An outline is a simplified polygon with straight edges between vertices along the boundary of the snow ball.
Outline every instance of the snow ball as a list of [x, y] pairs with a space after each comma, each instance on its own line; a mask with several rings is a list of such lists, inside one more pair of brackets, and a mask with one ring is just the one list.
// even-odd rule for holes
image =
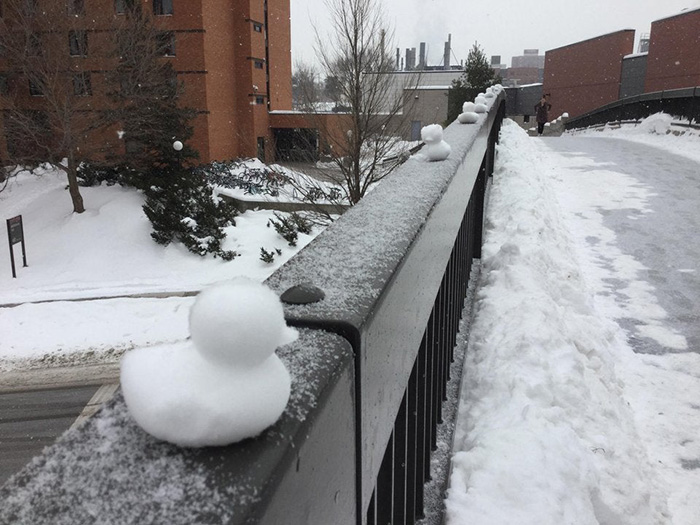
[[121, 364], [121, 385], [125, 401], [131, 415], [139, 426], [155, 438], [186, 447], [222, 446], [255, 436], [276, 422], [285, 409], [291, 390], [291, 378], [283, 363], [274, 355], [257, 367], [238, 369], [218, 366], [202, 357], [191, 344], [184, 342], [179, 345], [165, 345], [137, 349], [125, 354]]
[[173, 149], [177, 151], [181, 151], [183, 149], [183, 145], [181, 141], [174, 141], [172, 147], [173, 145]]
[[568, 112], [564, 112], [561, 116], [564, 118], [569, 118], [569, 116]]
[[421, 130], [421, 136], [426, 145], [422, 151], [422, 156], [426, 158], [430, 161], [440, 161], [447, 158], [451, 152], [451, 146], [442, 140], [443, 136], [443, 128], [438, 124], [433, 124], [423, 127]]
[[451, 146], [447, 142], [443, 141], [438, 142], [433, 144], [428, 144], [425, 149], [425, 154], [429, 161], [440, 161], [444, 160], [450, 156], [451, 150]]
[[287, 405], [291, 390], [291, 378], [283, 363], [274, 352], [277, 346], [293, 342], [298, 332], [286, 326], [281, 302], [274, 292], [260, 283], [246, 279], [237, 279], [207, 288], [198, 295], [190, 311], [190, 340], [134, 350], [125, 354], [121, 364], [121, 384], [126, 404], [134, 420], [147, 432], [157, 438], [182, 446], [194, 447], [226, 445], [257, 435], [277, 421]]
[[476, 105], [482, 104], [486, 104], [487, 102], [487, 100], [485, 96], [484, 95], [480, 95], [476, 97], [474, 101]]
[[474, 112], [475, 104], [472, 102], [465, 102], [462, 107], [462, 111], [465, 113], [470, 112]]
[[458, 117], [458, 121], [463, 124], [467, 124], [476, 123], [478, 120], [478, 114], [474, 112], [463, 112], [465, 113], [461, 113]]
[[275, 292], [260, 283], [247, 279], [238, 279], [212, 286], [202, 291], [197, 297], [190, 312], [189, 324], [192, 341], [204, 358], [214, 363], [229, 366], [256, 366], [272, 355], [277, 347], [296, 340], [296, 331], [288, 327], [285, 322], [282, 304]]
[[434, 124], [423, 127], [421, 130], [421, 137], [424, 142], [429, 143], [438, 142], [442, 140], [443, 136], [443, 128], [438, 124]]
[[486, 113], [487, 111], [487, 107], [485, 103], [479, 103], [475, 104], [474, 112], [477, 113]]

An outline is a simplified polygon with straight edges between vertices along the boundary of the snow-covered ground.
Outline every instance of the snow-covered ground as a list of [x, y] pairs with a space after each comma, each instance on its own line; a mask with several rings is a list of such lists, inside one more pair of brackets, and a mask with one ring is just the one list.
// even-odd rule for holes
[[[73, 364], [77, 362], [114, 361], [126, 349], [187, 338], [187, 317], [193, 297], [124, 298], [131, 294], [196, 291], [212, 283], [243, 275], [261, 282], [314, 237], [300, 233], [296, 247], [291, 247], [267, 222], [274, 216], [272, 211], [248, 211], [236, 217], [236, 226], [228, 228], [224, 249], [236, 251], [240, 255], [230, 262], [210, 257], [201, 258], [175, 243], [163, 248], [150, 238], [151, 225], [141, 209], [144, 197], [132, 189], [105, 186], [81, 188], [87, 212], [79, 215], [73, 213], [64, 176], [47, 172], [40, 177], [26, 174], [11, 180], [8, 188], [0, 194], [0, 208], [4, 220], [22, 214], [28, 266], [23, 269], [20, 244], [14, 246], [18, 278], [12, 278], [7, 240], [0, 241], [0, 305], [25, 303], [19, 306], [0, 309], [0, 371], [44, 364]], [[283, 253], [270, 264], [260, 261], [260, 247], [274, 253], [277, 248]], [[93, 301], [74, 301], [105, 297], [120, 297]]]
[[[547, 143], [558, 139], [529, 138], [518, 126], [505, 124], [489, 206], [481, 278], [467, 355], [448, 504], [448, 524], [626, 525], [649, 524], [696, 525], [700, 522], [700, 400], [700, 355], [697, 348], [683, 348], [683, 334], [664, 326], [663, 315], [647, 316], [649, 310], [659, 313], [653, 288], [637, 281], [639, 326], [654, 327], [647, 332], [662, 345], [671, 345], [677, 353], [636, 355], [616, 317], [630, 312], [614, 304], [586, 233], [605, 239], [609, 268], [634, 268], [633, 256], [615, 250], [615, 235], [604, 227], [600, 210], [623, 209], [642, 215], [650, 212], [647, 195], [634, 178], [613, 173], [582, 159], [556, 153]], [[7, 242], [0, 243], [0, 304], [26, 303], [0, 309], [0, 371], [45, 363], [113, 359], [125, 349], [185, 339], [191, 298], [120, 298], [73, 302], [77, 299], [155, 292], [191, 291], [241, 274], [261, 281], [312, 238], [305, 237], [292, 249], [267, 224], [271, 212], [247, 212], [239, 217], [224, 247], [242, 254], [232, 262], [194, 256], [179, 246], [159, 247], [150, 238], [150, 225], [139, 209], [143, 199], [135, 192], [118, 187], [83, 188], [87, 211], [81, 216], [73, 215], [63, 179], [50, 174], [41, 178], [26, 176], [14, 181], [9, 190], [0, 194], [0, 208], [5, 218], [23, 214], [29, 267], [18, 269], [18, 279], [11, 279]], [[645, 142], [700, 160], [700, 137], [665, 135], [658, 117], [639, 128], [584, 132], [591, 135]], [[283, 254], [270, 266], [259, 260], [260, 249], [282, 248]]]
[[[666, 314], [657, 300], [655, 287], [639, 279], [640, 262], [617, 246], [615, 233], [602, 224], [606, 213], [619, 209], [638, 217], [655, 212], [648, 205], [652, 192], [636, 179], [577, 155], [558, 154], [555, 139], [528, 138], [516, 125], [505, 125], [489, 205], [481, 277], [466, 360], [449, 495], [447, 499], [448, 524], [660, 524], [691, 525], [700, 523], [700, 402], [700, 348], [689, 348], [684, 335], [665, 325]], [[583, 132], [587, 135], [638, 141], [700, 160], [700, 138], [696, 132], [680, 137], [665, 134], [670, 118], [657, 115], [637, 128]], [[638, 336], [651, 338], [668, 352], [657, 355], [636, 354], [618, 320], [633, 318]], [[621, 293], [613, 293], [611, 282], [628, 284]]]

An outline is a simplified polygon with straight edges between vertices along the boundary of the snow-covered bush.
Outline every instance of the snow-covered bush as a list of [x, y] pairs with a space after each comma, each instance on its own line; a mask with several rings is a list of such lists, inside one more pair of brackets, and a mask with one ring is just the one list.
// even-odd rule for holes
[[163, 170], [156, 176], [149, 178], [154, 184], [145, 190], [146, 200], [143, 209], [153, 226], [154, 230], [151, 235], [157, 243], [167, 245], [173, 241], [180, 241], [192, 252], [202, 256], [210, 253], [225, 260], [231, 260], [238, 254], [222, 248], [222, 243], [226, 235], [222, 228], [234, 224], [234, 219], [238, 213], [235, 207], [215, 196], [212, 189], [203, 178], [185, 169], [179, 169], [174, 165], [170, 170]]

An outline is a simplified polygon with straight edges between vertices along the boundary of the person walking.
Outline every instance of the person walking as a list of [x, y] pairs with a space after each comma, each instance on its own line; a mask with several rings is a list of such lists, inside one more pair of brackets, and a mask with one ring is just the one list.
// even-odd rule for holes
[[548, 93], [543, 95], [539, 102], [534, 106], [538, 128], [538, 135], [542, 135], [545, 125], [548, 121], [548, 113], [552, 106], [549, 102], [550, 94]]

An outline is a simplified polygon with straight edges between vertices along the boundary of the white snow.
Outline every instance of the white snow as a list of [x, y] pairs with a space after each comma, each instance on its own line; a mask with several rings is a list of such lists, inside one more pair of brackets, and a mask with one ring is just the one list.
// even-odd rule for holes
[[[315, 226], [312, 235], [299, 234], [296, 247], [290, 247], [267, 222], [274, 216], [272, 211], [248, 211], [235, 218], [236, 226], [227, 227], [223, 249], [235, 250], [240, 255], [231, 261], [196, 256], [177, 243], [162, 247], [150, 238], [151, 225], [141, 209], [143, 198], [137, 191], [116, 186], [81, 187], [87, 212], [79, 215], [73, 213], [64, 175], [47, 172], [40, 177], [24, 173], [10, 180], [9, 188], [0, 193], [0, 207], [3, 219], [23, 214], [28, 267], [22, 268], [19, 244], [13, 247], [19, 261], [16, 280], [12, 278], [7, 240], [0, 241], [0, 305], [22, 304], [15, 307], [0, 307], [0, 370], [57, 364], [84, 363], [105, 360], [113, 362], [127, 349], [183, 340], [187, 337], [187, 314], [194, 298], [174, 296], [187, 292], [193, 294], [210, 284], [240, 276], [262, 281], [307, 244], [323, 227]], [[270, 252], [281, 251], [270, 264], [260, 261], [260, 247]], [[138, 294], [164, 294], [162, 298], [142, 297]]]
[[[649, 191], [630, 178], [578, 157], [570, 158], [552, 153], [544, 141], [531, 140], [515, 125], [507, 122], [502, 132], [488, 212], [481, 273], [464, 374], [450, 488], [447, 500], [447, 524], [647, 524], [695, 525], [700, 521], [700, 474], [689, 458], [700, 457], [698, 394], [700, 390], [700, 356], [696, 353], [634, 354], [617, 319], [629, 316], [641, 322], [636, 330], [671, 350], [688, 348], [683, 336], [664, 326], [665, 313], [655, 299], [653, 287], [637, 278], [639, 263], [616, 247], [614, 235], [603, 227], [601, 209], [630, 209], [647, 214]], [[607, 293], [605, 279], [621, 275], [628, 283], [622, 303]], [[603, 255], [611, 262], [608, 270], [595, 262]], [[587, 235], [600, 238], [595, 248], [586, 242]], [[647, 133], [647, 140], [665, 138]]]
[[439, 124], [425, 125], [421, 130], [421, 138], [425, 143], [425, 147], [421, 150], [417, 156], [425, 158], [429, 161], [442, 161], [449, 157], [451, 152], [451, 148], [449, 144], [443, 140], [443, 127]]
[[290, 395], [291, 377], [274, 350], [297, 339], [297, 331], [286, 327], [282, 305], [277, 295], [264, 285], [244, 278], [211, 286], [200, 293], [190, 311], [189, 324], [191, 337], [189, 341], [130, 351], [123, 357], [121, 368], [121, 386], [125, 401], [134, 419], [142, 428], [155, 437], [182, 446], [196, 447], [226, 445], [257, 435], [276, 421], [284, 410]]
[[458, 121], [463, 124], [471, 124], [477, 122], [479, 117], [476, 112], [463, 112], [458, 115]]

